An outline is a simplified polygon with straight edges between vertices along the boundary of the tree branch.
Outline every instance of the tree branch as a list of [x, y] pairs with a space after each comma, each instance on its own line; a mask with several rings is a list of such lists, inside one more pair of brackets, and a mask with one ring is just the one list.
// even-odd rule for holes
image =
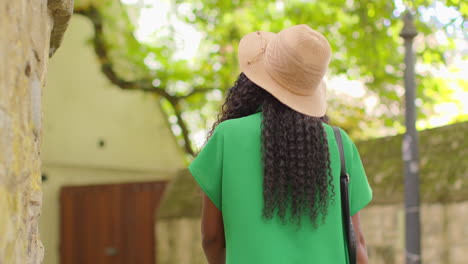
[[184, 140], [184, 145], [185, 151], [189, 154], [193, 156], [195, 156], [194, 150], [192, 149], [191, 142], [189, 135], [189, 130], [185, 122], [182, 117], [182, 113], [180, 109], [179, 100], [178, 100], [173, 103], [171, 102], [173, 106], [175, 115], [176, 115], [177, 119], [177, 123], [181, 129], [182, 136]]
[[195, 88], [189, 93], [185, 95], [179, 96], [180, 99], [185, 99], [198, 93], [206, 93], [214, 90], [214, 88], [197, 88], [199, 87]]
[[103, 28], [103, 18], [99, 11], [93, 6], [91, 6], [87, 9], [81, 9], [75, 10], [75, 13], [82, 15], [88, 18], [92, 21], [94, 30], [93, 47], [101, 65], [101, 70], [106, 77], [114, 84], [123, 89], [129, 89], [142, 90], [146, 92], [156, 93], [168, 99], [173, 97], [163, 88], [155, 88], [152, 84], [152, 78], [129, 81], [124, 79], [119, 76], [114, 69], [114, 66], [111, 62], [104, 37]]
[[122, 89], [135, 90], [139, 90], [157, 94], [168, 100], [173, 108], [177, 119], [177, 123], [181, 130], [184, 143], [185, 152], [193, 156], [195, 155], [191, 145], [189, 134], [190, 134], [188, 127], [182, 117], [182, 112], [179, 105], [180, 100], [185, 99], [197, 93], [206, 92], [213, 89], [196, 89], [184, 96], [177, 96], [169, 94], [163, 87], [155, 88], [152, 84], [152, 78], [129, 81], [120, 77], [115, 70], [110, 58], [104, 38], [103, 27], [103, 17], [97, 8], [91, 5], [86, 9], [76, 9], [74, 13], [82, 15], [90, 19], [93, 25], [94, 30], [93, 47], [101, 65], [101, 70], [108, 80]]

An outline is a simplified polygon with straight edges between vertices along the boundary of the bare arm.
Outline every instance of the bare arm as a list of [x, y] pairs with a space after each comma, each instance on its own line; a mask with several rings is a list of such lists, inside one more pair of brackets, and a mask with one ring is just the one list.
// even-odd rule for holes
[[359, 212], [352, 216], [352, 220], [355, 236], [356, 234], [356, 245], [357, 263], [360, 264], [368, 264], [368, 259], [367, 250], [366, 248], [364, 236], [360, 226], [360, 216]]
[[202, 242], [203, 248], [209, 264], [225, 264], [225, 245], [224, 226], [221, 212], [205, 194], [203, 194], [203, 201], [202, 224]]

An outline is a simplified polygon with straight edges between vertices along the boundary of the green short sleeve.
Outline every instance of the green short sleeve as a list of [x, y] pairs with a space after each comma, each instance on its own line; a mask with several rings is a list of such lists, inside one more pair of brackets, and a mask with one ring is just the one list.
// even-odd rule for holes
[[213, 134], [201, 151], [190, 165], [189, 170], [201, 188], [214, 204], [217, 208], [221, 210], [221, 191], [222, 187], [223, 165], [224, 137], [222, 131], [222, 126], [218, 125]]
[[351, 216], [358, 212], [368, 204], [372, 199], [372, 191], [367, 178], [360, 156], [355, 144], [351, 142], [350, 157], [347, 161], [347, 170], [350, 177], [349, 191], [350, 195], [350, 210]]

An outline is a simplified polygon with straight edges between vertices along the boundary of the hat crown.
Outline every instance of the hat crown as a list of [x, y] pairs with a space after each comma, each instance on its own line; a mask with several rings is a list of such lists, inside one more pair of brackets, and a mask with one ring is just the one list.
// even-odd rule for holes
[[331, 55], [331, 47], [327, 40], [323, 35], [306, 25], [298, 25], [286, 29], [278, 33], [278, 37], [271, 41], [265, 51], [265, 58], [264, 63], [265, 69], [272, 78], [284, 87], [288, 87], [291, 92], [300, 95], [309, 95], [314, 93], [322, 80], [327, 70]]
[[331, 48], [324, 36], [305, 25], [296, 25], [277, 33], [262, 31], [257, 31], [246, 34], [239, 42], [238, 51], [239, 64], [240, 68], [251, 81], [267, 91], [284, 104], [298, 112], [309, 116], [322, 117], [326, 112], [327, 107], [326, 92], [326, 85], [323, 79], [331, 57]]

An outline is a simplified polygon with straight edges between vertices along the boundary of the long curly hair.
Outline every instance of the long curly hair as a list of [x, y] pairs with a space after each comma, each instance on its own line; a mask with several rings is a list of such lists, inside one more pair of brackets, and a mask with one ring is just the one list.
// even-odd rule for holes
[[[226, 99], [217, 118], [207, 138], [211, 137], [217, 125], [226, 120], [248, 116], [261, 110], [263, 117], [261, 126], [262, 130], [263, 187], [263, 193], [264, 205], [262, 214], [264, 218], [271, 219], [276, 213], [284, 224], [288, 221], [300, 224], [303, 216], [307, 215], [315, 227], [320, 214], [323, 222], [328, 212], [328, 205], [334, 196], [327, 139], [322, 122], [328, 123], [328, 116], [313, 117], [302, 114], [286, 106], [269, 93], [252, 82], [245, 74], [241, 73], [233, 87], [228, 90]], [[331, 195], [329, 189], [331, 185]]]

